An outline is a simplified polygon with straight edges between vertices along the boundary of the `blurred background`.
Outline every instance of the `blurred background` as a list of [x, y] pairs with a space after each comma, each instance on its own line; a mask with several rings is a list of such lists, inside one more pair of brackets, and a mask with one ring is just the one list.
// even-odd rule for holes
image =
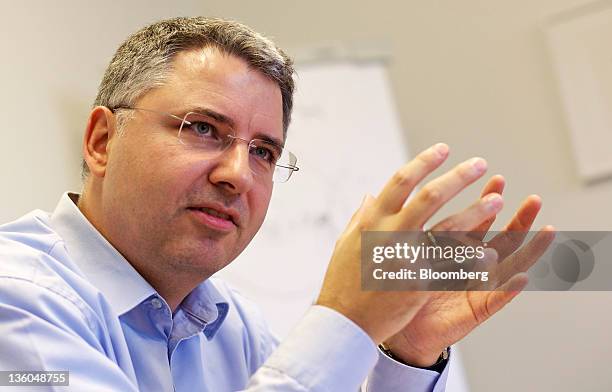
[[[452, 146], [448, 166], [475, 155], [488, 159], [490, 174], [501, 173], [507, 178], [506, 207], [499, 222], [505, 222], [524, 197], [534, 192], [542, 196], [545, 205], [536, 225], [552, 224], [561, 230], [609, 230], [612, 226], [612, 184], [605, 167], [590, 176], [584, 160], [608, 161], [611, 129], [600, 124], [592, 129], [579, 127], [581, 112], [572, 110], [575, 95], [587, 107], [610, 109], [600, 95], [576, 91], [568, 77], [596, 71], [586, 66], [564, 71], [563, 64], [573, 53], [557, 41], [551, 47], [551, 34], [559, 39], [554, 26], [607, 11], [611, 1], [545, 0], [379, 1], [362, 3], [349, 0], [296, 2], [269, 1], [247, 2], [158, 1], [102, 2], [70, 1], [1, 2], [0, 37], [3, 53], [0, 65], [0, 111], [4, 123], [0, 145], [0, 176], [3, 194], [0, 222], [11, 220], [35, 208], [52, 211], [63, 191], [80, 189], [80, 144], [88, 111], [105, 68], [116, 48], [128, 35], [151, 21], [171, 16], [202, 15], [236, 19], [273, 38], [287, 53], [297, 55], [312, 47], [385, 47], [385, 67], [401, 134], [403, 154], [408, 157], [440, 140]], [[612, 323], [611, 292], [527, 292], [459, 344], [470, 391], [612, 391], [612, 373], [608, 371], [607, 358], [612, 349], [609, 333]], [[473, 201], [478, 192], [474, 190], [458, 196], [441, 214]], [[602, 48], [597, 66], [608, 65], [612, 76], [612, 56]], [[580, 139], [593, 141], [601, 149], [591, 151]], [[393, 173], [394, 166], [382, 174], [382, 181]], [[374, 132], [356, 137], [376, 137]]]

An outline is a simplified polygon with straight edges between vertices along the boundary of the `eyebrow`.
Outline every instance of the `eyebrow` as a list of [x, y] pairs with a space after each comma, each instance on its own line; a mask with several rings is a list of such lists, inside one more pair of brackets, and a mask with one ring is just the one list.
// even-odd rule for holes
[[216, 121], [220, 123], [225, 124], [234, 129], [235, 125], [234, 121], [230, 118], [222, 114], [208, 108], [202, 107], [192, 107], [185, 112], [192, 112], [205, 115], [212, 118]]
[[[187, 110], [186, 113], [191, 112], [202, 114], [209, 117], [222, 124], [227, 124], [230, 128], [235, 129], [235, 122], [229, 117], [223, 114], [217, 112], [209, 108], [197, 106], [198, 107], [193, 107]], [[263, 133], [257, 133], [254, 138], [263, 140], [272, 144], [274, 144], [284, 149], [284, 142], [277, 138], [275, 138]]]

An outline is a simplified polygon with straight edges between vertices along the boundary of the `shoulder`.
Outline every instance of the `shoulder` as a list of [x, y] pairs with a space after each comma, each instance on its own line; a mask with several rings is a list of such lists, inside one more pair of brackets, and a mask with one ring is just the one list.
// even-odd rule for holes
[[57, 233], [50, 227], [49, 222], [50, 218], [48, 213], [40, 210], [35, 210], [11, 222], [0, 225], [0, 251], [4, 255], [9, 254], [28, 253], [32, 254], [37, 252], [48, 253], [53, 247], [61, 239]]
[[91, 325], [96, 317], [92, 314], [91, 309], [82, 298], [81, 292], [86, 283], [67, 255], [62, 238], [49, 226], [49, 214], [40, 210], [36, 210], [12, 222], [0, 225], [0, 302], [5, 306], [10, 306], [34, 317], [42, 317], [48, 319], [63, 319], [73, 321], [83, 321]]
[[14, 221], [0, 226], [0, 264], [0, 277], [18, 279], [35, 283], [41, 281], [48, 285], [51, 284], [61, 261], [51, 255], [54, 250], [62, 241], [61, 237], [51, 229], [48, 223], [49, 218], [47, 214], [41, 211], [34, 211]]

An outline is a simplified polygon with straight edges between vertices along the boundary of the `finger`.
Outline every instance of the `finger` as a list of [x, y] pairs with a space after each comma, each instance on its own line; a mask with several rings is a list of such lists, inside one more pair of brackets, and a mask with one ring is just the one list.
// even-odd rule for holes
[[439, 143], [418, 154], [414, 159], [397, 171], [387, 183], [377, 198], [379, 207], [383, 213], [397, 213], [402, 207], [408, 197], [417, 185], [429, 174], [441, 165], [448, 156], [449, 149], [447, 144]]
[[524, 289], [528, 282], [528, 276], [524, 273], [520, 273], [515, 275], [504, 284], [494, 291], [489, 292], [485, 302], [485, 319], [490, 317], [496, 313], [504, 307]]
[[[505, 187], [505, 180], [503, 176], [499, 175], [494, 175], [496, 176], [491, 177], [483, 189], [481, 195], [481, 199], [492, 193], [497, 193], [501, 195]], [[495, 220], [497, 215], [495, 215], [488, 219], [479, 226], [474, 229], [471, 237], [482, 240], [491, 227]]]
[[477, 180], [485, 173], [487, 165], [485, 160], [481, 158], [472, 158], [456, 166], [450, 171], [431, 181], [421, 188], [414, 198], [400, 213], [398, 227], [405, 229], [412, 229], [421, 228], [432, 215], [442, 207], [445, 203], [470, 184]]
[[498, 286], [495, 281], [494, 276], [491, 272], [498, 264], [497, 262], [498, 256], [495, 250], [491, 248], [485, 248], [483, 257], [472, 260], [466, 267], [471, 272], [481, 273], [482, 279], [475, 279], [470, 281], [466, 289], [469, 290], [490, 290], [494, 289]]
[[431, 228], [434, 231], [471, 231], [480, 226], [485, 222], [489, 221], [493, 217], [503, 208], [503, 200], [500, 194], [492, 193], [480, 199], [475, 203], [460, 213], [451, 216], [446, 218]]
[[522, 204], [517, 211], [511, 220], [503, 230], [510, 231], [529, 231], [537, 215], [541, 208], [542, 204], [541, 198], [537, 195], [530, 195]]
[[499, 282], [504, 283], [512, 276], [520, 272], [526, 272], [546, 251], [554, 239], [556, 233], [554, 227], [550, 226], [544, 226], [534, 237], [515, 253], [508, 257], [499, 264], [499, 268], [497, 272]]
[[515, 251], [523, 242], [526, 236], [537, 216], [540, 210], [542, 205], [540, 196], [532, 195], [526, 198], [512, 218], [502, 231], [489, 241], [489, 246], [494, 247], [500, 255], [500, 260], [504, 259]]
[[488, 181], [483, 188], [481, 193], [481, 197], [485, 197], [487, 195], [491, 193], [497, 193], [502, 194], [505, 187], [505, 180], [503, 176], [499, 175], [493, 175]]

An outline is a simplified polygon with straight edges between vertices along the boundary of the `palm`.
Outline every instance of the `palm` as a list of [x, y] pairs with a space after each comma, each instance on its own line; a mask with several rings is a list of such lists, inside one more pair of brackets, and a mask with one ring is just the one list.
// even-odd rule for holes
[[[412, 321], [394, 337], [390, 343], [394, 347], [408, 348], [421, 352], [441, 352], [443, 348], [447, 347], [460, 340], [476, 327], [491, 316], [487, 308], [487, 303], [494, 292], [488, 291], [440, 291], [434, 293], [424, 307], [420, 310]], [[411, 342], [419, 342], [417, 348]]]

